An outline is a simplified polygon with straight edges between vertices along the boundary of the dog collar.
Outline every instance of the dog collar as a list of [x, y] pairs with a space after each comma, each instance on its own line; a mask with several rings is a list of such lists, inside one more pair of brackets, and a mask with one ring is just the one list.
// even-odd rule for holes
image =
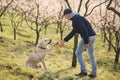
[[46, 49], [47, 48], [39, 47], [42, 49]]
[[38, 46], [38, 47], [42, 49], [47, 49], [39, 46]]

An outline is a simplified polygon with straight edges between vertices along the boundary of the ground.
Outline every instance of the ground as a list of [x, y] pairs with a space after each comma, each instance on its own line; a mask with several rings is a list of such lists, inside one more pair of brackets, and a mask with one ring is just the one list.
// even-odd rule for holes
[[[73, 68], [71, 66], [72, 59], [73, 43], [73, 39], [72, 39], [67, 43], [66, 43], [64, 47], [60, 48], [57, 44], [54, 48], [51, 53], [48, 54], [45, 59], [47, 67], [49, 71], [49, 73], [45, 73], [43, 67], [39, 69], [33, 69], [28, 67], [27, 68], [25, 64], [26, 60], [31, 53], [34, 49], [35, 39], [35, 32], [29, 29], [25, 23], [20, 27], [18, 28], [17, 33], [17, 40], [13, 40], [13, 30], [11, 26], [10, 27], [10, 22], [6, 23], [4, 23], [8, 21], [5, 19], [2, 20], [4, 32], [0, 32], [0, 80], [43, 80], [120, 80], [119, 78], [120, 74], [120, 65], [117, 66], [117, 68], [114, 68], [114, 58], [115, 54], [113, 50], [112, 49], [109, 53], [107, 50], [107, 44], [103, 43], [101, 36], [99, 33], [97, 33], [95, 45], [95, 54], [97, 61], [97, 77], [93, 79], [86, 76], [84, 77], [78, 77], [74, 76], [74, 74], [80, 72], [80, 67], [78, 61], [77, 63], [77, 67]], [[44, 29], [40, 34], [40, 40], [45, 37], [52, 38], [53, 42], [54, 43], [60, 40], [60, 35], [58, 34], [56, 34], [56, 25], [51, 25], [48, 27], [47, 34], [46, 36], [44, 33]], [[85, 57], [86, 64], [88, 72], [89, 74], [91, 71], [91, 67], [87, 53], [87, 51], [86, 50], [83, 54]], [[64, 36], [68, 33], [69, 33], [70, 30], [65, 30]]]

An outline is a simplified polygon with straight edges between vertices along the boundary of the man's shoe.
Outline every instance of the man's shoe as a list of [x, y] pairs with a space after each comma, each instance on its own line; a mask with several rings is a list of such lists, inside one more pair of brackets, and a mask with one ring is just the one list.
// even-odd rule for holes
[[95, 78], [97, 76], [92, 74], [91, 74], [87, 75], [91, 78]]
[[83, 72], [81, 72], [77, 74], [74, 75], [77, 76], [87, 76], [87, 73]]

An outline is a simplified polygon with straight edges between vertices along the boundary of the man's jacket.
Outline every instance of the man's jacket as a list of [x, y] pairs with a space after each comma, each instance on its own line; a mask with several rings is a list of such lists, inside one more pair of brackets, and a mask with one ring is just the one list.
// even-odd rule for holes
[[72, 26], [73, 28], [71, 32], [64, 38], [64, 42], [65, 40], [66, 42], [70, 40], [76, 33], [80, 34], [83, 39], [85, 44], [88, 44], [89, 42], [89, 36], [94, 36], [95, 35], [95, 31], [93, 29], [91, 25], [88, 21], [89, 20], [87, 20], [83, 17], [78, 14], [72, 13], [71, 14], [71, 18], [70, 19], [72, 22]]

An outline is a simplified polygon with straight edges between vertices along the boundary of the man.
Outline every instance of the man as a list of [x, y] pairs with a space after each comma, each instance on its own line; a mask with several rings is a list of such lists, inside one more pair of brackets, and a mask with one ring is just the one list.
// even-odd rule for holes
[[75, 53], [81, 66], [80, 68], [81, 72], [77, 74], [74, 75], [78, 76], [87, 76], [87, 72], [86, 67], [82, 53], [86, 48], [88, 51], [88, 53], [92, 67], [92, 71], [91, 74], [88, 75], [88, 76], [93, 78], [96, 77], [96, 70], [97, 72], [96, 64], [96, 60], [94, 54], [94, 47], [95, 35], [96, 35], [94, 30], [93, 30], [91, 25], [85, 18], [81, 16], [77, 13], [73, 13], [71, 9], [67, 8], [68, 9], [65, 9], [63, 14], [65, 15], [62, 15], [66, 17], [65, 18], [72, 21], [72, 24], [73, 28], [71, 32], [63, 39], [65, 40], [61, 40], [59, 43], [59, 45], [62, 47], [63, 46], [65, 42], [69, 41], [75, 34], [80, 34], [82, 39], [81, 40], [77, 48]]

